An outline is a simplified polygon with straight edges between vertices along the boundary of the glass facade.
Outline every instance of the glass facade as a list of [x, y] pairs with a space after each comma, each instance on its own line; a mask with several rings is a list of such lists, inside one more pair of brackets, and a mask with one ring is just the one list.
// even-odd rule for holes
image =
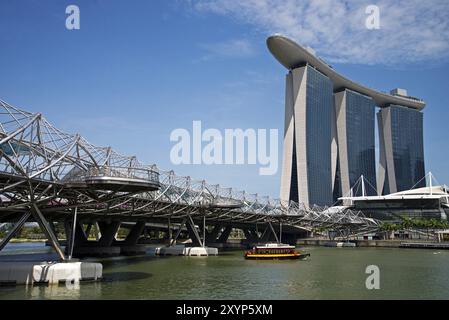
[[332, 135], [331, 128], [333, 101], [333, 85], [330, 79], [312, 67], [307, 66], [306, 113], [306, 126], [307, 158], [309, 206], [318, 205], [323, 206], [333, 204], [332, 189], [331, 156], [331, 143]]
[[391, 127], [393, 154], [397, 191], [402, 191], [411, 189], [412, 187], [416, 188], [425, 187], [426, 183], [425, 179], [418, 183], [425, 175], [423, 137], [423, 115], [420, 111], [400, 106], [390, 105], [391, 123]]
[[[376, 195], [376, 176], [375, 139], [375, 104], [372, 98], [365, 96], [350, 90], [346, 90], [346, 125], [347, 153], [350, 186], [353, 187], [362, 175], [364, 176], [367, 195]], [[362, 192], [361, 185], [359, 188], [354, 190], [354, 196], [361, 196]]]
[[340, 159], [338, 155], [337, 154], [336, 165], [336, 170], [334, 183], [333, 188], [333, 199], [334, 203], [338, 201], [338, 197], [339, 199], [342, 195], [341, 177], [340, 164]]
[[[425, 176], [423, 141], [423, 114], [418, 110], [394, 105], [384, 106], [378, 116], [381, 152], [379, 153], [381, 170], [376, 173], [375, 118], [377, 105], [373, 98], [345, 88], [334, 95], [334, 85], [328, 77], [309, 65], [294, 71], [291, 91], [297, 95], [286, 102], [291, 104], [294, 127], [286, 141], [293, 144], [288, 165], [288, 174], [283, 175], [284, 183], [281, 192], [282, 199], [303, 202], [307, 205], [329, 206], [334, 204], [338, 198], [349, 194], [349, 188], [354, 187], [362, 175], [364, 176], [366, 196], [377, 196], [377, 187], [385, 194], [391, 193], [390, 187], [402, 191], [425, 186], [425, 179], [421, 180]], [[362, 196], [362, 187], [360, 183], [353, 191], [353, 196]], [[395, 181], [388, 181], [389, 171], [395, 170]], [[338, 153], [333, 147], [332, 142], [335, 138], [337, 142]], [[286, 123], [290, 126], [291, 118]]]
[[295, 201], [293, 202], [299, 203], [299, 197], [298, 180], [297, 159], [296, 139], [296, 135], [294, 132], [293, 146], [293, 150], [292, 169], [291, 173], [290, 192], [290, 201]]

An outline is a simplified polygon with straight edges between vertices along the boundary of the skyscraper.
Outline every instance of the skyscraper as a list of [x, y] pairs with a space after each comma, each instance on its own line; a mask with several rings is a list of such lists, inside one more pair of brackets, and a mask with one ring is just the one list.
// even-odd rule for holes
[[[358, 93], [351, 90], [346, 89], [335, 94], [335, 104], [336, 122], [334, 126], [338, 149], [338, 153], [333, 155], [334, 159], [333, 163], [338, 163], [334, 175], [334, 192], [337, 187], [338, 191], [333, 193], [335, 198], [343, 196], [347, 196], [351, 194], [351, 189], [361, 177], [363, 175], [367, 186], [366, 191], [366, 195], [376, 195], [375, 140], [375, 104], [372, 98]], [[362, 189], [360, 185], [356, 189], [352, 190], [352, 195], [357, 196], [362, 195]]]
[[332, 202], [331, 159], [331, 153], [330, 146], [332, 135], [331, 131], [333, 106], [333, 86], [329, 78], [311, 66], [305, 66], [293, 69], [287, 76], [285, 132], [284, 139], [284, 149], [283, 170], [281, 186], [284, 198], [296, 202], [311, 203], [319, 205], [327, 205]]
[[378, 189], [379, 194], [388, 194], [426, 186], [425, 174], [423, 138], [423, 114], [416, 110], [396, 105], [392, 105], [382, 109], [378, 114], [380, 150], [380, 159]]
[[[368, 186], [365, 191], [367, 195], [374, 194], [376, 186], [381, 193], [387, 193], [423, 185], [425, 181], [418, 183], [424, 176], [423, 134], [421, 110], [425, 107], [425, 102], [420, 99], [408, 96], [406, 90], [398, 89], [388, 94], [371, 89], [350, 80], [337, 73], [333, 68], [315, 55], [288, 38], [278, 35], [268, 38], [267, 43], [269, 50], [280, 63], [288, 69], [286, 84], [286, 100], [283, 163], [280, 200], [300, 202], [307, 206], [318, 205], [332, 205], [335, 199], [348, 194], [358, 179], [363, 175]], [[380, 159], [378, 178], [376, 182], [375, 129], [375, 106], [383, 110], [379, 113]], [[354, 190], [354, 195], [360, 195], [361, 191]]]

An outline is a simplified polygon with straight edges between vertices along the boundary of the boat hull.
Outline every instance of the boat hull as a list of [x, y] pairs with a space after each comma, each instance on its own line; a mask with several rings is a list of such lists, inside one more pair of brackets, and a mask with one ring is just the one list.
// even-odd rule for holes
[[253, 254], [249, 255], [245, 255], [245, 259], [250, 260], [293, 260], [304, 259], [311, 255], [308, 254], [301, 254], [281, 255], [274, 255], [276, 254], [271, 255]]

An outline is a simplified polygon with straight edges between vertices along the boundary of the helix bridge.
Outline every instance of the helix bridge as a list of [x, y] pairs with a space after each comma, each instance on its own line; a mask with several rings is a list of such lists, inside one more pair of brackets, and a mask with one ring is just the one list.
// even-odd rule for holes
[[123, 224], [140, 225], [140, 233], [145, 226], [152, 223], [184, 225], [191, 230], [197, 239], [204, 242], [197, 227], [202, 224], [214, 228], [215, 237], [222, 236], [233, 228], [244, 230], [247, 235], [258, 236], [256, 230], [281, 230], [286, 233], [311, 232], [321, 229], [346, 230], [353, 234], [372, 231], [378, 229], [378, 222], [348, 208], [332, 207], [307, 207], [299, 203], [282, 201], [259, 195], [211, 184], [205, 181], [179, 176], [172, 171], [165, 171], [154, 165], [142, 164], [136, 157], [119, 154], [110, 147], [97, 147], [78, 134], [70, 134], [60, 130], [47, 121], [43, 115], [22, 110], [0, 100], [0, 225], [13, 224], [13, 228], [0, 244], [0, 251], [26, 222], [37, 222], [60, 256], [65, 256], [56, 237], [54, 223], [70, 223], [74, 226], [83, 223], [90, 226], [94, 223], [119, 225]]

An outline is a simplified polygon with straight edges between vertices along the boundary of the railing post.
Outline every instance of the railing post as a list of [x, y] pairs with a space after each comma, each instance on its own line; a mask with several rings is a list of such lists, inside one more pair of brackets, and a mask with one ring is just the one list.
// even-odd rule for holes
[[73, 255], [74, 248], [75, 242], [75, 238], [77, 219], [77, 213], [78, 209], [79, 208], [75, 207], [74, 212], [73, 223], [73, 227], [71, 237], [71, 239], [67, 239], [68, 242], [69, 240], [68, 246], [69, 244], [69, 253], [68, 260], [71, 260]]

